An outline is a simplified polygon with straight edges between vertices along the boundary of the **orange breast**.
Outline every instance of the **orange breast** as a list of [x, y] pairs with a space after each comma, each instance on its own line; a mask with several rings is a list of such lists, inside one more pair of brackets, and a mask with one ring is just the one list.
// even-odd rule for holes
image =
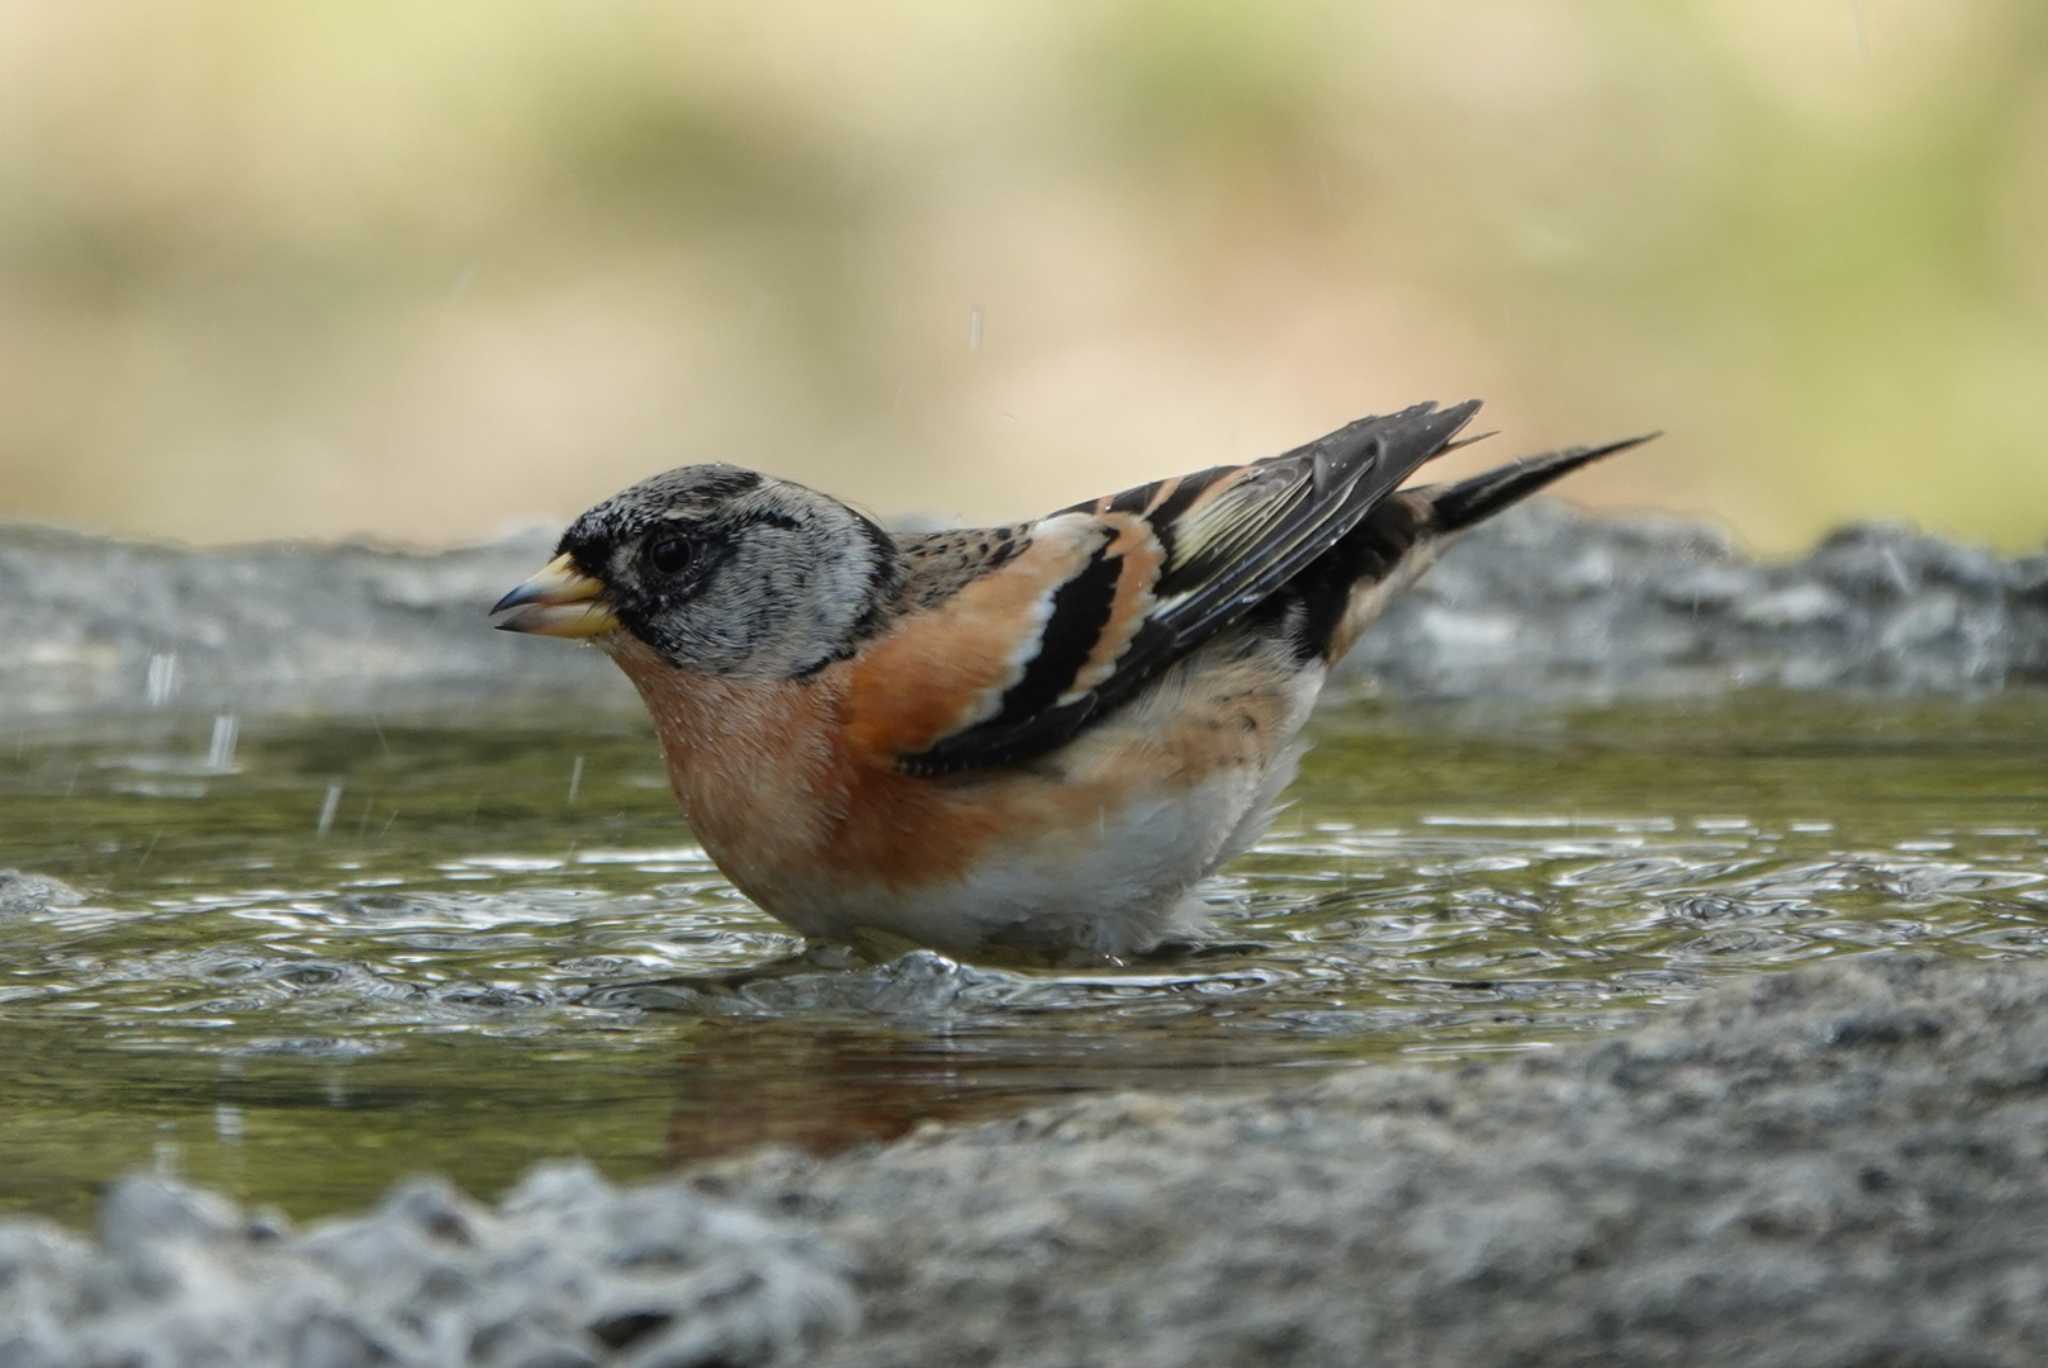
[[863, 752], [843, 721], [847, 666], [834, 667], [805, 682], [731, 679], [680, 671], [637, 647], [620, 649], [617, 662], [643, 695], [661, 742], [673, 790], [705, 848], [743, 891], [770, 908], [793, 888], [845, 880], [907, 889], [964, 873], [1001, 838], [1042, 828], [1053, 786], [1036, 776], [1012, 772], [981, 779], [933, 780], [904, 775], [887, 756]]
[[1082, 735], [1049, 765], [934, 778], [904, 774], [889, 754], [866, 749], [845, 717], [855, 663], [834, 666], [803, 682], [731, 679], [679, 671], [640, 649], [621, 649], [617, 660], [642, 693], [660, 738], [674, 792], [705, 848], [740, 889], [768, 910], [837, 887], [885, 888], [911, 896], [920, 888], [963, 878], [981, 861], [1050, 836], [1088, 842], [1128, 803], [1194, 788], [1221, 769], [1263, 768], [1288, 739], [1282, 681], [1251, 661], [1212, 664], [1173, 679], [1158, 700], [1140, 700]]

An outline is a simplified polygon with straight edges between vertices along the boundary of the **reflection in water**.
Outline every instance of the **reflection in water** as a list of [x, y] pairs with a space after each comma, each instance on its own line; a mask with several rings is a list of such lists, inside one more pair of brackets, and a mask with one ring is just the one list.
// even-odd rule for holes
[[820, 1149], [899, 1134], [926, 1119], [989, 1116], [1060, 1095], [1112, 1088], [1236, 1088], [1289, 1072], [1530, 1048], [1686, 997], [1710, 978], [1883, 946], [1965, 955], [2036, 954], [2048, 943], [2048, 700], [2012, 695], [1969, 705], [1763, 699], [1577, 714], [1338, 707], [1323, 713], [1295, 805], [1260, 849], [1214, 886], [1215, 937], [1174, 957], [1085, 971], [980, 968], [919, 951], [874, 964], [838, 954], [792, 961], [799, 942], [731, 891], [675, 819], [654, 752], [635, 722], [600, 718], [565, 736], [557, 725], [296, 727], [157, 715], [117, 740], [17, 737], [0, 778], [0, 861], [71, 881], [84, 900], [0, 917], [0, 1082], [8, 1163], [0, 1206], [82, 1217], [100, 1180], [151, 1163], [304, 1216], [361, 1203], [404, 1171], [438, 1168], [489, 1194], [538, 1157], [584, 1153], [621, 1178], [767, 1141]]

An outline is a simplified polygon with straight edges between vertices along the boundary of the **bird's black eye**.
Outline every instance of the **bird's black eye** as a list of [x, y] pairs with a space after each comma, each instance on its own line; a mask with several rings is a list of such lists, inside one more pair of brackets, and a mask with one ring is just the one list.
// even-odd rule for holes
[[658, 535], [650, 544], [647, 553], [648, 563], [659, 573], [665, 576], [676, 576], [687, 570], [695, 560], [696, 548], [694, 543], [683, 534], [670, 532]]

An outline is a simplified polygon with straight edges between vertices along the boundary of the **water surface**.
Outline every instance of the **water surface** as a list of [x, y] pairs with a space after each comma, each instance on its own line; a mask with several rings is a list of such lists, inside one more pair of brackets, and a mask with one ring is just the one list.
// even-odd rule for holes
[[2031, 955], [2048, 948], [2048, 697], [2018, 692], [1972, 703], [1763, 696], [1589, 711], [1348, 703], [1323, 710], [1294, 804], [1262, 847], [1213, 887], [1214, 943], [1173, 959], [1079, 972], [978, 969], [925, 953], [757, 979], [744, 973], [800, 945], [728, 888], [678, 821], [643, 724], [584, 713], [310, 722], [160, 716], [88, 734], [17, 733], [0, 748], [0, 863], [61, 877], [87, 894], [80, 904], [0, 917], [0, 1208], [83, 1220], [102, 1181], [150, 1165], [307, 1217], [362, 1204], [401, 1173], [440, 1169], [487, 1196], [538, 1157], [584, 1153], [617, 1179], [768, 1141], [824, 1149], [1075, 1093], [1127, 1087], [1225, 1088], [1402, 1058], [1447, 1059], [1530, 1048], [1630, 1022], [1721, 977], [1898, 945], [1958, 956]]

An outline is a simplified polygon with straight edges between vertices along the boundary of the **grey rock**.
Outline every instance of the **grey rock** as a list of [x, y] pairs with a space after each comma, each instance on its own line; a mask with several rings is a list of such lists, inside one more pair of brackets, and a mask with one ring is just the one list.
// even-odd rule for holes
[[206, 1191], [138, 1173], [118, 1180], [99, 1207], [99, 1233], [101, 1242], [111, 1247], [139, 1248], [150, 1244], [177, 1241], [213, 1242], [227, 1238], [244, 1228], [240, 1211], [232, 1202]]
[[2002, 586], [2006, 570], [1996, 558], [1980, 549], [1954, 545], [1919, 533], [1908, 526], [1890, 523], [1862, 523], [1841, 528], [1824, 539], [1810, 560], [1813, 571], [1846, 591], [1876, 597], [1900, 597], [1933, 585], [1978, 594], [1995, 594]]
[[0, 715], [36, 717], [172, 706], [223, 711], [379, 710], [397, 697], [419, 704], [480, 696], [569, 693], [630, 703], [630, 690], [613, 670], [584, 652], [533, 650], [534, 643], [491, 631], [484, 612], [497, 597], [546, 561], [552, 541], [538, 533], [480, 547], [426, 554], [358, 545], [260, 545], [208, 551], [113, 541], [44, 529], [0, 526], [0, 575], [33, 589], [10, 600], [10, 648], [0, 666]]
[[1797, 630], [1844, 624], [1849, 616], [1849, 605], [1842, 597], [1819, 583], [1801, 582], [1744, 601], [1736, 607], [1736, 619], [1748, 625], [1773, 630]]
[[1653, 578], [1652, 589], [1659, 606], [1696, 616], [1730, 611], [1763, 595], [1762, 577], [1755, 567], [1727, 564], [1678, 562], [1669, 570]]
[[1934, 642], [1952, 638], [1965, 626], [1965, 611], [1959, 598], [1954, 593], [1935, 591], [1917, 597], [1886, 621], [1880, 631], [1879, 644], [1883, 650], [1903, 652]]
[[14, 869], [0, 869], [0, 917], [34, 914], [56, 908], [76, 906], [86, 900], [83, 893], [58, 879]]
[[2015, 560], [2008, 566], [2007, 585], [2010, 592], [2020, 600], [2031, 605], [2048, 606], [2048, 553]]
[[2034, 558], [2006, 562], [1974, 548], [1953, 546], [1900, 527], [1861, 524], [1832, 535], [1804, 560], [1770, 564], [1746, 561], [1715, 530], [1666, 519], [1610, 520], [1583, 517], [1553, 503], [1520, 508], [1469, 535], [1363, 639], [1341, 670], [1398, 694], [1451, 697], [1494, 694], [1623, 696], [1723, 690], [1730, 687], [1857, 688], [1912, 692], [1954, 692], [2048, 679], [2048, 593], [2038, 589]]
[[[1836, 532], [1805, 559], [1773, 565], [1745, 561], [1720, 529], [1670, 518], [1596, 519], [1538, 500], [1474, 531], [1366, 637], [1343, 669], [1397, 694], [1655, 694], [1756, 684], [1952, 692], [2048, 677], [2048, 556], [2007, 561], [1898, 527], [1866, 523]], [[10, 601], [10, 649], [0, 661], [0, 718], [47, 717], [170, 706], [226, 711], [378, 711], [521, 694], [632, 708], [629, 686], [593, 655], [489, 631], [484, 609], [546, 558], [551, 541], [540, 532], [485, 546], [427, 554], [363, 546], [266, 545], [203, 551], [115, 542], [35, 528], [0, 527], [0, 574], [26, 590]], [[1929, 594], [1953, 605], [1956, 620], [1946, 632], [1898, 615]], [[1957, 641], [1968, 642], [1968, 661], [1951, 662]]]
[[129, 1363], [202, 1367], [408, 1365], [756, 1364], [800, 1361], [826, 1339], [847, 1334], [856, 1324], [854, 1296], [833, 1247], [768, 1217], [702, 1196], [674, 1181], [622, 1192], [580, 1165], [538, 1168], [495, 1209], [473, 1202], [439, 1179], [400, 1185], [372, 1212], [296, 1234], [244, 1215], [226, 1198], [156, 1178], [126, 1178], [106, 1200], [96, 1246], [37, 1222], [0, 1223], [0, 1362], [34, 1365]]

